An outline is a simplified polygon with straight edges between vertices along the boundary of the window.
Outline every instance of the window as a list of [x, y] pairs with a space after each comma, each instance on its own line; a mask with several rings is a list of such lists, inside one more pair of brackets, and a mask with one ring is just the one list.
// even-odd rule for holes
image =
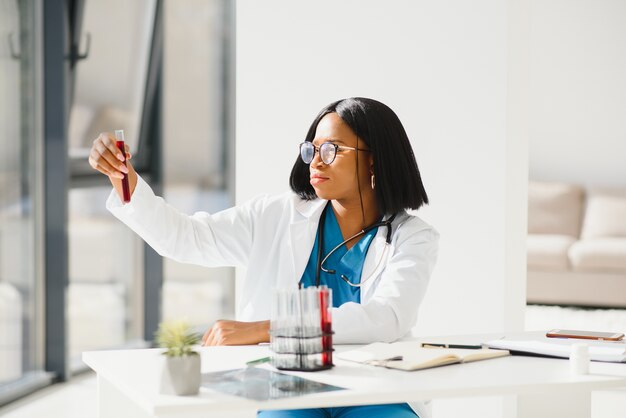
[[82, 18], [76, 26], [81, 28], [78, 45], [84, 58], [77, 61], [74, 76], [74, 87], [69, 120], [68, 149], [72, 180], [69, 191], [68, 218], [69, 285], [67, 295], [67, 327], [71, 368], [75, 370], [82, 367], [81, 352], [89, 350], [141, 345], [143, 341], [143, 285], [143, 245], [141, 240], [105, 209], [105, 202], [112, 188], [106, 178], [93, 170], [88, 164], [87, 157], [93, 141], [100, 133], [124, 129], [125, 139], [134, 155], [138, 152], [146, 88], [155, 23], [156, 0], [92, 0], [84, 3]]
[[[233, 178], [227, 174], [232, 165], [232, 155], [229, 149], [231, 132], [228, 125], [229, 105], [228, 59], [230, 51], [227, 36], [231, 30], [232, 2], [220, 0], [196, 0], [181, 2], [166, 2], [164, 9], [164, 43], [163, 104], [163, 162], [164, 196], [169, 204], [188, 214], [198, 211], [213, 213], [231, 206]], [[165, 259], [162, 298], [162, 319], [185, 319], [201, 331], [218, 319], [234, 317], [234, 268], [209, 269]]]
[[42, 274], [43, 257], [42, 248], [42, 181], [41, 160], [42, 156], [41, 113], [42, 100], [40, 74], [42, 65], [39, 22], [40, 13], [39, 2], [33, 1], [0, 1], [0, 25], [3, 29], [0, 46], [0, 93], [4, 106], [0, 107], [0, 201], [0, 404], [33, 388], [47, 383], [50, 379], [43, 371], [43, 365]]
[[[186, 212], [219, 210], [232, 205], [233, 136], [233, 3], [228, 0], [195, 0], [188, 2], [105, 0], [0, 0], [0, 90], [5, 106], [0, 106], [0, 333], [0, 405], [50, 383], [54, 379], [64, 380], [82, 366], [81, 351], [143, 345], [151, 340], [159, 319], [186, 317], [201, 328], [218, 318], [234, 316], [234, 272], [230, 269], [207, 269], [164, 261], [104, 208], [111, 187], [107, 179], [90, 168], [86, 156], [98, 132], [124, 129], [137, 171], [175, 206]], [[168, 20], [167, 55], [163, 65], [163, 21]], [[163, 81], [162, 66], [169, 67], [169, 77]], [[170, 95], [162, 110], [161, 94]]]

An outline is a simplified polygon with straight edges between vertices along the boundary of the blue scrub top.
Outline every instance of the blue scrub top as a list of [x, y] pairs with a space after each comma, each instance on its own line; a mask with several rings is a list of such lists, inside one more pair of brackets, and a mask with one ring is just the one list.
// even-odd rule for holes
[[[364, 261], [370, 244], [377, 232], [378, 226], [361, 237], [357, 243], [348, 250], [345, 244], [335, 251], [323, 264], [326, 269], [336, 270], [335, 274], [330, 274], [320, 270], [320, 285], [325, 285], [332, 289], [333, 307], [338, 307], [347, 302], [353, 302], [360, 303], [360, 287], [353, 287], [349, 285], [341, 278], [341, 274], [345, 275], [352, 283], [360, 283]], [[344, 240], [332, 207], [329, 202], [324, 213], [325, 218], [324, 231], [324, 241], [322, 255], [322, 260], [334, 248]], [[319, 230], [310, 256], [301, 281], [303, 287], [315, 286], [319, 237]]]

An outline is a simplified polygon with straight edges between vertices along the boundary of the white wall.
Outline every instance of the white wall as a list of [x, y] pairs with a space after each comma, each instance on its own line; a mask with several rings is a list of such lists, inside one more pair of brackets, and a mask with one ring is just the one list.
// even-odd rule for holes
[[408, 131], [432, 204], [419, 214], [438, 228], [441, 234], [440, 258], [420, 315], [418, 331], [423, 334], [437, 334], [522, 329], [525, 294], [524, 248], [527, 163], [523, 93], [527, 87], [526, 41], [528, 37], [526, 2], [497, 0], [432, 2], [401, 0], [387, 1], [369, 0], [297, 2], [286, 0], [238, 0], [237, 5], [237, 147], [236, 192], [239, 203], [261, 192], [278, 193], [288, 189], [288, 177], [300, 143], [316, 113], [332, 100], [352, 96], [368, 96], [382, 101], [396, 111]]
[[531, 57], [531, 115], [529, 157], [531, 179], [575, 182], [590, 186], [626, 186], [626, 2], [619, 0], [534, 0], [532, 4]]

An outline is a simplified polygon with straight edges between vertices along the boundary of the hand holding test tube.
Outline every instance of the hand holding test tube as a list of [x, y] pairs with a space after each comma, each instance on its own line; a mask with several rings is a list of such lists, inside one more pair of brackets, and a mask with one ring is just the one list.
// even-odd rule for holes
[[128, 203], [137, 183], [137, 175], [130, 162], [131, 156], [126, 147], [124, 141], [124, 130], [117, 130], [115, 134], [107, 133], [102, 133], [94, 140], [89, 156], [89, 163], [92, 168], [107, 176], [123, 202]]

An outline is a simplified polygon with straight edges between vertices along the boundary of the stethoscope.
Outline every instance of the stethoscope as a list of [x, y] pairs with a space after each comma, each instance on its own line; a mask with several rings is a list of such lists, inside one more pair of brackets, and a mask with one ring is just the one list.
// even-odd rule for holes
[[[342, 246], [359, 236], [364, 235], [368, 232], [378, 227], [385, 226], [387, 229], [387, 233], [385, 246], [383, 253], [379, 262], [374, 270], [374, 273], [378, 270], [378, 267], [382, 261], [391, 242], [392, 228], [391, 224], [397, 215], [394, 214], [386, 220], [375, 223], [365, 228], [342, 242], [336, 246], [322, 259], [323, 250], [325, 215], [329, 205], [328, 203], [322, 213], [317, 232], [318, 238], [318, 246], [316, 270], [316, 286], [320, 286], [320, 277], [321, 271], [330, 274], [336, 274], [336, 270], [332, 269], [326, 269], [322, 266], [330, 256]], [[342, 274], [340, 276], [350, 287], [360, 287], [368, 280], [375, 275], [373, 274], [358, 283], [352, 283], [349, 278]]]

